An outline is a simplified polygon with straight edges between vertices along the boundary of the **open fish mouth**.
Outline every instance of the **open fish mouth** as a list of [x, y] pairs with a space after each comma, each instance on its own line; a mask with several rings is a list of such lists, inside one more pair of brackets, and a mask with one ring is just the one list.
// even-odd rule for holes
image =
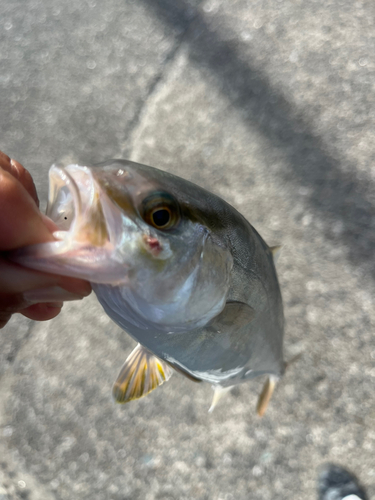
[[119, 213], [96, 179], [91, 169], [85, 166], [71, 165], [64, 167], [53, 165], [49, 172], [49, 193], [46, 214], [56, 225], [57, 229], [53, 234], [56, 241], [29, 246], [15, 252], [9, 257], [21, 264], [38, 270], [85, 279], [98, 283], [113, 284], [121, 279], [125, 279], [127, 265], [122, 262], [119, 270], [120, 263], [116, 257], [117, 232], [116, 221], [119, 222]]
[[68, 231], [74, 223], [76, 213], [82, 213], [82, 201], [78, 186], [73, 177], [66, 169], [53, 165], [49, 172], [49, 193], [46, 214], [58, 227], [62, 231]]
[[49, 174], [50, 188], [46, 215], [56, 224], [59, 230], [54, 233], [56, 238], [69, 244], [71, 249], [86, 245], [101, 247], [109, 243], [110, 239], [102, 204], [100, 187], [95, 180], [89, 168], [76, 165], [69, 165], [66, 169], [53, 165], [50, 170]]

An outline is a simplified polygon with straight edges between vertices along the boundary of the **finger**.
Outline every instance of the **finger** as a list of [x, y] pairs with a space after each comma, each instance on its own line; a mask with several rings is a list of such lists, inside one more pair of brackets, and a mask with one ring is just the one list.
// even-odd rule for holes
[[[62, 307], [62, 303], [47, 303], [45, 304], [36, 304], [19, 311], [14, 311], [21, 314], [30, 319], [38, 321], [44, 321], [52, 319], [57, 316], [60, 312]], [[7, 324], [11, 317], [12, 313], [5, 311], [0, 311], [0, 330]]]
[[29, 305], [23, 298], [22, 294], [14, 294], [12, 295], [0, 293], [0, 329], [4, 327], [7, 323], [11, 317], [13, 313], [17, 312], [23, 309]]
[[11, 313], [4, 312], [0, 311], [0, 329], [2, 329], [8, 322], [12, 315], [11, 314]]
[[83, 296], [89, 294], [87, 284], [84, 282], [80, 284], [80, 288], [84, 295], [79, 294], [66, 291], [60, 287], [51, 287], [34, 290], [24, 293], [18, 293], [12, 294], [0, 293], [0, 329], [4, 327], [10, 319], [11, 315], [18, 312], [31, 319], [39, 321], [49, 320], [55, 317], [60, 311], [64, 301], [81, 300]]
[[92, 289], [91, 284], [87, 281], [81, 279], [54, 275], [57, 279], [57, 285], [69, 292], [78, 294], [84, 296], [82, 297], [86, 297], [91, 294]]
[[54, 232], [59, 230], [59, 228], [54, 221], [44, 214], [42, 213], [41, 215], [44, 223], [45, 225], [51, 233], [55, 233]]
[[44, 274], [37, 271], [30, 270], [22, 267], [17, 264], [1, 259], [0, 262], [0, 290], [2, 294], [12, 294], [21, 293], [28, 290], [50, 286], [54, 286], [57, 282], [59, 278], [54, 275]]
[[39, 201], [36, 188], [33, 180], [31, 175], [28, 170], [23, 167], [20, 163], [15, 160], [11, 159], [11, 162], [13, 174], [23, 186], [31, 196], [39, 208]]
[[5, 313], [12, 314], [20, 310], [25, 308], [30, 305], [23, 297], [22, 294], [12, 294], [0, 293], [0, 309], [1, 313]]
[[39, 206], [39, 202], [35, 185], [31, 176], [27, 169], [26, 169], [17, 161], [12, 159], [2, 152], [0, 150], [0, 167], [9, 173], [20, 182], [30, 195], [36, 204]]
[[82, 300], [83, 296], [77, 293], [69, 292], [58, 286], [49, 287], [30, 290], [23, 293], [23, 298], [29, 303], [28, 305], [36, 304], [41, 303], [60, 302]]
[[89, 282], [80, 279], [44, 273], [25, 268], [15, 263], [0, 258], [0, 294], [13, 294], [22, 293], [31, 290], [58, 286], [69, 292], [77, 294], [86, 297], [91, 293], [91, 286]]
[[11, 167], [11, 158], [7, 155], [1, 151], [0, 152], [0, 167], [6, 170], [10, 173]]
[[54, 241], [53, 236], [44, 223], [42, 216], [33, 199], [30, 195], [16, 179], [7, 171], [0, 169], [0, 232], [1, 236], [0, 245], [0, 250], [10, 250], [33, 244], [51, 241]]
[[38, 304], [32, 305], [18, 312], [28, 318], [37, 321], [44, 321], [52, 319], [56, 317], [60, 312], [63, 305], [63, 302], [49, 303]]

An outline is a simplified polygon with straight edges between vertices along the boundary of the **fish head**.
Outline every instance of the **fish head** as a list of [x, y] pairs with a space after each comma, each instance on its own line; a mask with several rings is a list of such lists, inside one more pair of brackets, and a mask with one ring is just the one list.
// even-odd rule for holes
[[93, 167], [75, 165], [61, 166], [52, 166], [49, 173], [49, 197], [46, 215], [56, 224], [55, 241], [20, 249], [12, 258], [24, 266], [48, 272], [86, 279], [97, 285], [94, 289], [100, 300], [100, 294], [115, 295], [129, 307], [135, 308], [148, 322], [165, 325], [166, 330], [188, 323], [190, 329], [203, 325], [223, 309], [229, 288], [232, 256], [223, 239], [217, 237], [205, 217], [204, 208], [197, 209], [197, 195], [191, 184], [184, 180], [153, 168], [121, 160], [109, 162]]

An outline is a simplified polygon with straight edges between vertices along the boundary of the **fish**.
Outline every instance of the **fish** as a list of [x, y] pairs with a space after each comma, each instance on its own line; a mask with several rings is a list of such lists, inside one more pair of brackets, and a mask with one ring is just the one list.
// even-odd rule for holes
[[265, 412], [278, 381], [284, 373], [286, 365], [283, 358], [284, 319], [282, 298], [274, 262], [281, 247], [269, 247], [251, 224], [233, 207], [218, 196], [193, 183], [162, 170], [126, 160], [116, 159], [93, 165], [53, 165], [49, 171], [49, 193], [46, 214], [58, 228], [54, 233], [55, 241], [21, 248], [11, 258], [23, 266], [38, 270], [88, 280], [106, 314], [138, 343], [123, 365], [113, 387], [114, 401], [125, 403], [142, 397], [169, 380], [175, 370], [195, 382], [209, 382], [214, 390], [211, 412], [222, 396], [234, 386], [260, 376], [267, 377], [257, 405], [257, 412], [261, 417]]

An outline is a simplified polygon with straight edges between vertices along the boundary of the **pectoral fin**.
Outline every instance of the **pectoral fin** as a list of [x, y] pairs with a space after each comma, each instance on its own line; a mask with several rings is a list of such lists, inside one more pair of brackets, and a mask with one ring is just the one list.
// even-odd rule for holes
[[257, 410], [257, 414], [261, 417], [263, 417], [266, 411], [271, 398], [276, 386], [278, 380], [275, 376], [270, 376], [267, 380], [258, 399]]
[[213, 320], [210, 324], [211, 327], [220, 329], [221, 330], [237, 330], [248, 324], [255, 318], [256, 314], [255, 310], [250, 306], [242, 302], [234, 301], [228, 301], [225, 306], [222, 312], [216, 317]]
[[167, 363], [163, 361], [152, 353], [139, 344], [137, 346], [128, 357], [121, 369], [113, 388], [113, 396], [117, 403], [125, 403], [135, 399], [138, 399], [146, 395], [160, 385], [169, 380], [172, 374], [172, 370]]

